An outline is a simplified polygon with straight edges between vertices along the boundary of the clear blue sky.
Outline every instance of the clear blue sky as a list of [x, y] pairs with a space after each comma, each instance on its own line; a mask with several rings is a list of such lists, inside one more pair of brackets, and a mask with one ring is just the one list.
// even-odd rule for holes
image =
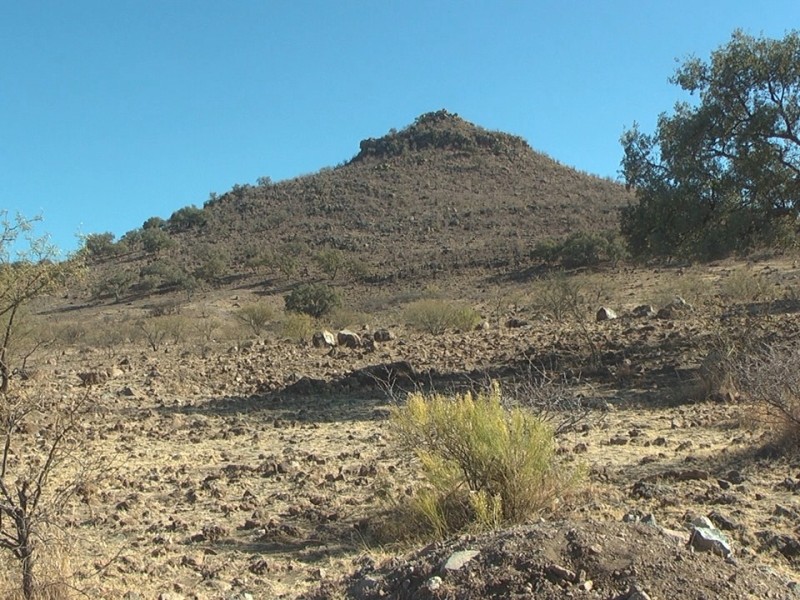
[[260, 175], [280, 180], [346, 161], [357, 153], [359, 140], [404, 127], [422, 113], [444, 108], [484, 127], [521, 135], [536, 149], [579, 169], [616, 178], [621, 154], [618, 137], [634, 120], [651, 131], [657, 116], [685, 96], [667, 81], [679, 60], [693, 54], [703, 58], [728, 40], [734, 28], [778, 38], [800, 25], [799, 0], [514, 0], [68, 0], [0, 0], [0, 208], [44, 217], [41, 228], [65, 251], [77, 247], [76, 234], [110, 231], [119, 236], [154, 215], [165, 217], [188, 203], [202, 206], [211, 191], [221, 193], [237, 183], [253, 183]]

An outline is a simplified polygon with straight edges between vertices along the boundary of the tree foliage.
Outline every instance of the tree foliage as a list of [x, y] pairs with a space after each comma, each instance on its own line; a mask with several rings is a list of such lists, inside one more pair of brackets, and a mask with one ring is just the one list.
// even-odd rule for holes
[[[0, 213], [0, 393], [5, 394], [8, 390], [15, 357], [15, 345], [23, 311], [29, 302], [36, 298], [50, 293], [80, 272], [80, 264], [75, 261], [56, 262], [57, 252], [46, 237], [35, 237], [32, 224], [39, 219], [28, 219], [19, 215], [12, 220], [5, 211]], [[33, 349], [26, 349], [27, 354], [33, 353]]]
[[85, 254], [92, 258], [101, 258], [111, 256], [116, 253], [116, 247], [114, 241], [115, 235], [109, 231], [102, 233], [95, 233], [86, 235], [83, 240], [84, 243], [83, 250]]
[[194, 205], [190, 205], [182, 208], [174, 212], [169, 218], [168, 223], [171, 229], [175, 231], [180, 231], [202, 226], [206, 224], [206, 216], [202, 208], [199, 208]]
[[636, 124], [621, 137], [624, 152], [622, 171], [628, 186], [636, 189], [637, 202], [622, 213], [622, 231], [634, 256], [666, 256], [685, 255], [709, 258], [752, 249], [756, 246], [793, 243], [800, 204], [800, 34], [794, 30], [780, 40], [750, 36], [737, 29], [728, 43], [712, 53], [708, 62], [692, 57], [678, 68], [671, 81], [700, 100], [696, 103], [679, 102], [671, 114], [660, 114], [655, 134], [642, 133]]
[[285, 307], [287, 311], [306, 314], [315, 318], [319, 318], [329, 313], [339, 305], [340, 301], [339, 297], [335, 290], [327, 285], [319, 284], [303, 284], [294, 289], [292, 292], [285, 297]]

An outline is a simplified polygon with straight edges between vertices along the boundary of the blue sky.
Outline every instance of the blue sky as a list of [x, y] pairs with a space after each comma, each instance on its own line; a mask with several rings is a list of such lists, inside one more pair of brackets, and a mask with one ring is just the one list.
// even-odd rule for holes
[[582, 1], [432, 0], [217, 0], [0, 0], [0, 208], [44, 218], [39, 230], [68, 252], [78, 245], [76, 234], [110, 231], [119, 236], [155, 215], [165, 217], [184, 205], [202, 205], [209, 195], [267, 175], [276, 181], [339, 164], [357, 154], [359, 141], [409, 124], [422, 113], [445, 108], [481, 126], [521, 135], [537, 150], [585, 171], [616, 178], [621, 156], [619, 137], [635, 120], [650, 132], [657, 116], [685, 96], [667, 81], [680, 59], [695, 55], [703, 58], [728, 40], [734, 28], [778, 38], [800, 25], [800, 3], [796, 0], [586, 0]]

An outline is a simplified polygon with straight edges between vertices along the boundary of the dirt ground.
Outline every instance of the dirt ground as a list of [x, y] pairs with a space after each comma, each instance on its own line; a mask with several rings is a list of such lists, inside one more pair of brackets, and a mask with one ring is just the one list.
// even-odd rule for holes
[[[111, 349], [69, 348], [41, 352], [30, 359], [32, 377], [13, 381], [28, 396], [62, 403], [87, 395], [93, 409], [82, 418], [80, 456], [103, 464], [86, 475], [86, 485], [60, 511], [56, 537], [39, 557], [44, 569], [72, 576], [72, 584], [90, 598], [335, 598], [706, 598], [791, 598], [797, 589], [800, 548], [800, 454], [774, 450], [772, 432], [731, 396], [703, 394], [701, 372], [723, 331], [793, 344], [800, 329], [800, 305], [792, 299], [798, 271], [789, 260], [751, 265], [728, 263], [690, 269], [608, 273], [609, 293], [597, 300], [619, 312], [620, 318], [598, 323], [591, 314], [581, 323], [546, 318], [526, 304], [526, 282], [491, 283], [513, 301], [492, 303], [482, 295], [486, 327], [432, 337], [395, 322], [373, 323], [391, 328], [396, 339], [364, 347], [327, 349], [268, 336], [241, 344], [165, 344], [158, 350], [124, 343]], [[394, 447], [388, 422], [389, 409], [410, 388], [448, 390], [498, 379], [510, 388], [529, 374], [531, 366], [563, 383], [562, 392], [585, 410], [575, 428], [558, 436], [559, 460], [586, 473], [583, 484], [554, 510], [527, 526], [413, 548], [378, 543], [371, 534], [371, 521], [384, 510], [387, 491], [412, 493], [417, 477], [414, 461]], [[759, 274], [773, 286], [769, 302], [722, 297], [719, 283], [741, 268]], [[729, 539], [734, 553], [728, 558], [689, 549], [689, 521], [704, 515]], [[661, 317], [632, 315], [633, 307], [672, 292], [682, 291], [694, 307]], [[21, 445], [12, 453], [19, 461], [47, 440], [47, 416], [35, 416], [13, 438]], [[442, 563], [458, 549], [480, 552], [459, 569], [443, 569]], [[0, 559], [8, 585], [14, 582], [15, 562], [5, 553]], [[103, 374], [84, 386], [79, 373]]]

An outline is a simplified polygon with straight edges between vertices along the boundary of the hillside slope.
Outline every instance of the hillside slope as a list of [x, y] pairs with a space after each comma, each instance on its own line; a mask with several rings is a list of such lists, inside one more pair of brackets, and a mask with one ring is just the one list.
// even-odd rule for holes
[[124, 262], [132, 272], [158, 257], [190, 273], [213, 257], [218, 273], [247, 274], [262, 265], [292, 258], [292, 271], [313, 277], [317, 266], [312, 257], [323, 249], [335, 249], [368, 280], [415, 279], [466, 268], [494, 268], [522, 260], [538, 240], [563, 237], [575, 231], [609, 230], [617, 227], [618, 209], [630, 200], [623, 187], [611, 181], [581, 173], [531, 149], [524, 139], [504, 133], [487, 131], [443, 110], [420, 116], [411, 126], [376, 139], [362, 140], [359, 154], [340, 166], [277, 183], [265, 182], [258, 186], [238, 185], [222, 196], [213, 196], [191, 222], [182, 222], [175, 216], [160, 225], [176, 243], [156, 253], [143, 253], [139, 230], [124, 237], [128, 252]]

